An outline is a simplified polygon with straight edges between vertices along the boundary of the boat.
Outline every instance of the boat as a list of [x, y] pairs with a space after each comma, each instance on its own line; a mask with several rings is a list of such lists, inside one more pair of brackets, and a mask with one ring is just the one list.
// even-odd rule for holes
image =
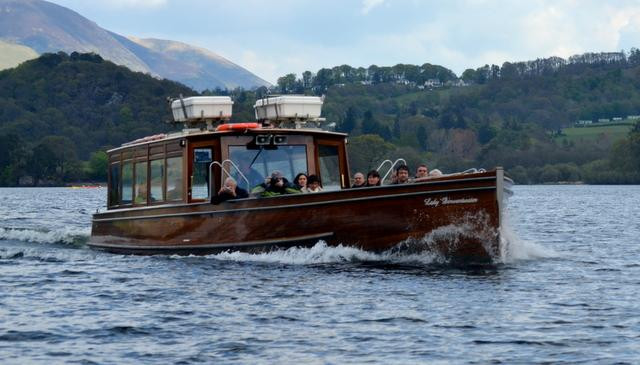
[[[406, 162], [401, 158], [383, 161], [378, 168], [384, 177], [382, 186], [351, 188], [349, 162], [347, 151], [348, 135], [323, 128], [326, 122], [320, 115], [323, 100], [319, 96], [269, 96], [257, 101], [255, 107], [257, 122], [229, 123], [232, 101], [227, 97], [181, 97], [171, 102], [175, 122], [185, 124], [181, 131], [138, 139], [107, 151], [109, 163], [107, 195], [107, 209], [93, 215], [91, 236], [88, 243], [91, 248], [125, 254], [208, 254], [235, 250], [257, 252], [300, 246], [311, 246], [322, 240], [329, 245], [353, 246], [367, 251], [380, 252], [405, 248], [432, 251], [452, 260], [487, 262], [498, 257], [504, 249], [500, 234], [506, 200], [510, 194], [512, 181], [499, 166], [491, 171], [474, 170], [403, 184], [386, 184], [394, 168]], [[298, 171], [318, 175], [323, 192], [236, 199], [219, 202], [215, 198], [226, 177], [234, 177], [240, 187], [250, 191], [275, 169], [291, 182]]]

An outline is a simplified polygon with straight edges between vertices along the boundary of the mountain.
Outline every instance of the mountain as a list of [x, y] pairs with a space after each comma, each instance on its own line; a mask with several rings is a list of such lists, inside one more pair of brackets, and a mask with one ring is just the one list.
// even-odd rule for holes
[[181, 82], [197, 90], [241, 87], [249, 89], [270, 84], [266, 81], [237, 65], [212, 52], [186, 44], [169, 40], [143, 39], [122, 36], [104, 29], [70, 9], [42, 0], [0, 0], [0, 39], [4, 44], [13, 45], [10, 58], [25, 59], [14, 55], [17, 46], [27, 47], [40, 54], [47, 52], [93, 52], [117, 64], [125, 66], [133, 70]]

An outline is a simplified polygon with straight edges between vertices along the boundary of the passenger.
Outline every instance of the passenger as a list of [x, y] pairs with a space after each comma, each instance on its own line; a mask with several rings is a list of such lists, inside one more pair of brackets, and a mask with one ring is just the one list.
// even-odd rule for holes
[[381, 182], [380, 175], [377, 170], [371, 170], [367, 175], [367, 181], [366, 186], [369, 187], [376, 186], [380, 186]]
[[320, 186], [320, 182], [317, 176], [315, 175], [309, 175], [308, 179], [308, 183], [305, 192], [311, 193], [320, 192], [324, 189]]
[[245, 190], [237, 186], [236, 180], [229, 176], [225, 181], [223, 187], [218, 191], [218, 195], [212, 198], [212, 203], [217, 204], [228, 200], [248, 198], [248, 192]]
[[269, 178], [265, 180], [265, 182], [252, 189], [252, 195], [255, 195], [263, 197], [269, 197], [281, 195], [286, 194], [291, 194], [300, 193], [300, 191], [296, 190], [288, 181], [279, 171], [274, 171]]
[[409, 170], [408, 166], [404, 165], [399, 165], [395, 172], [395, 180], [392, 184], [404, 184], [410, 182], [409, 177]]
[[428, 169], [426, 165], [424, 164], [422, 164], [418, 166], [415, 177], [417, 179], [424, 178], [428, 176]]
[[361, 188], [366, 186], [366, 183], [365, 178], [363, 173], [359, 172], [358, 171], [355, 175], [354, 173], [354, 183], [352, 186], [352, 188]]
[[294, 179], [293, 184], [295, 189], [302, 191], [306, 188], [307, 184], [308, 176], [304, 173], [299, 173]]
[[143, 204], [147, 202], [147, 188], [146, 183], [144, 184], [140, 184], [136, 185], [136, 195], [134, 201], [135, 204]]
[[444, 175], [441, 171], [442, 170], [437, 169], [433, 169], [433, 170], [429, 172], [429, 178], [440, 177]]

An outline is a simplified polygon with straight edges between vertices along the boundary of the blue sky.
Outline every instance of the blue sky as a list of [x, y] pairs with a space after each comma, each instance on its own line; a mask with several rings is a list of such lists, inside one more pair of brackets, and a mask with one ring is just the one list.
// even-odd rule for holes
[[632, 47], [640, 48], [640, 0], [553, 0], [502, 1], [476, 0], [278, 0], [263, 1], [246, 0], [50, 0], [78, 12], [105, 28], [123, 35], [176, 40], [206, 48], [242, 66], [271, 82], [288, 73], [300, 74], [307, 69], [314, 72], [321, 68], [344, 64], [367, 67], [372, 64], [390, 66], [399, 63], [416, 64], [431, 63], [448, 67], [459, 75], [467, 68], [476, 68], [485, 64], [501, 64], [506, 61], [520, 61], [552, 56], [567, 57], [577, 53], [628, 50]]

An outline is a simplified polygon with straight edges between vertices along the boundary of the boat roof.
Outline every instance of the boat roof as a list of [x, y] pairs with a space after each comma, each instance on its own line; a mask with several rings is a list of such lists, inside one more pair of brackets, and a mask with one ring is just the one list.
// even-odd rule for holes
[[267, 133], [291, 134], [339, 137], [343, 138], [349, 136], [345, 133], [328, 131], [314, 128], [298, 128], [300, 129], [288, 128], [260, 127], [256, 128], [218, 131], [197, 128], [185, 129], [181, 131], [162, 134], [158, 134], [137, 139], [133, 141], [124, 143], [119, 147], [114, 148], [107, 151], [109, 153], [138, 146], [159, 142], [163, 142], [177, 139], [199, 137], [203, 136], [218, 137], [232, 135], [245, 135], [249, 134], [253, 135]]

